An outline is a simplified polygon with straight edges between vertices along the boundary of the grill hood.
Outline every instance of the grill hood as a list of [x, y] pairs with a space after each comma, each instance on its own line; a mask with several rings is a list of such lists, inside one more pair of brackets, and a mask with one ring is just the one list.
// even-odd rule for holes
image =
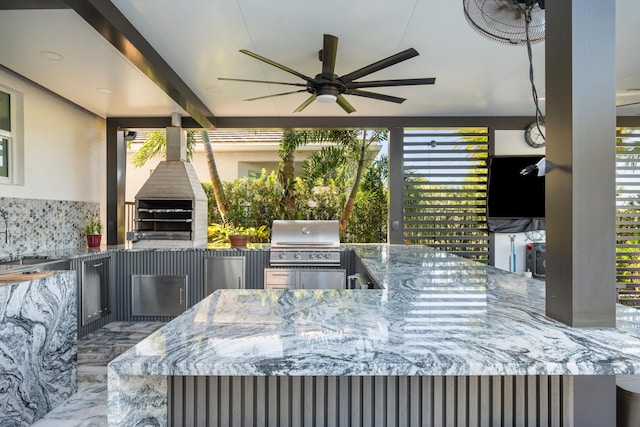
[[166, 160], [159, 163], [149, 178], [136, 195], [136, 230], [131, 236], [135, 246], [142, 247], [187, 247], [204, 246], [207, 242], [207, 222], [208, 200], [192, 164], [186, 162], [186, 133], [181, 127], [174, 126], [166, 128]]

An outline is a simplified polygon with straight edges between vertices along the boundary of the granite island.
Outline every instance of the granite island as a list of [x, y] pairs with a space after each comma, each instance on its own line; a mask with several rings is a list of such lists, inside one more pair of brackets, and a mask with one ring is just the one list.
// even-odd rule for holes
[[109, 364], [109, 425], [232, 425], [304, 425], [312, 420], [321, 425], [558, 425], [575, 425], [571, 404], [574, 379], [583, 376], [612, 376], [618, 374], [640, 374], [640, 317], [636, 309], [618, 306], [618, 328], [570, 328], [544, 316], [544, 283], [421, 246], [385, 245], [349, 245], [382, 290], [228, 290], [215, 292]]
[[[4, 276], [0, 284], [0, 426], [29, 426], [77, 391], [76, 288], [76, 273], [60, 271], [42, 278], [35, 274], [23, 274], [23, 278], [4, 280], [9, 276]], [[0, 274], [6, 273], [0, 268]]]

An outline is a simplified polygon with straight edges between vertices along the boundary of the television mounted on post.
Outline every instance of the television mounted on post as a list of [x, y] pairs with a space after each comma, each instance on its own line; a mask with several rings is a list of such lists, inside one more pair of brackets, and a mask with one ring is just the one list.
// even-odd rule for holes
[[536, 164], [544, 157], [540, 155], [534, 156], [493, 156], [488, 158], [488, 176], [486, 200], [487, 204], [487, 224], [489, 231], [511, 233], [545, 229], [545, 177], [536, 173], [522, 174], [523, 169]]

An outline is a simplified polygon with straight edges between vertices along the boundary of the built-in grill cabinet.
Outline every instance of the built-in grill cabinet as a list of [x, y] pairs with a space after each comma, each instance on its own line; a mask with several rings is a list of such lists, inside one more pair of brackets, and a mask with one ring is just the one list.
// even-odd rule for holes
[[148, 240], [191, 240], [193, 231], [192, 227], [193, 223], [193, 204], [192, 200], [137, 200], [136, 205], [136, 226], [139, 237]]

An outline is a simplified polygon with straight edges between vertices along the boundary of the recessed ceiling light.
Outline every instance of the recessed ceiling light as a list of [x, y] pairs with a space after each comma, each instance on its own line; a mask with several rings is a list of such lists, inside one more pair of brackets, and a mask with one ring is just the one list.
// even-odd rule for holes
[[50, 51], [41, 51], [40, 54], [45, 58], [49, 60], [55, 61], [59, 61], [63, 59], [62, 55], [56, 52]]
[[96, 90], [101, 93], [107, 94], [111, 94], [113, 92], [112, 89], [105, 87], [98, 87]]

